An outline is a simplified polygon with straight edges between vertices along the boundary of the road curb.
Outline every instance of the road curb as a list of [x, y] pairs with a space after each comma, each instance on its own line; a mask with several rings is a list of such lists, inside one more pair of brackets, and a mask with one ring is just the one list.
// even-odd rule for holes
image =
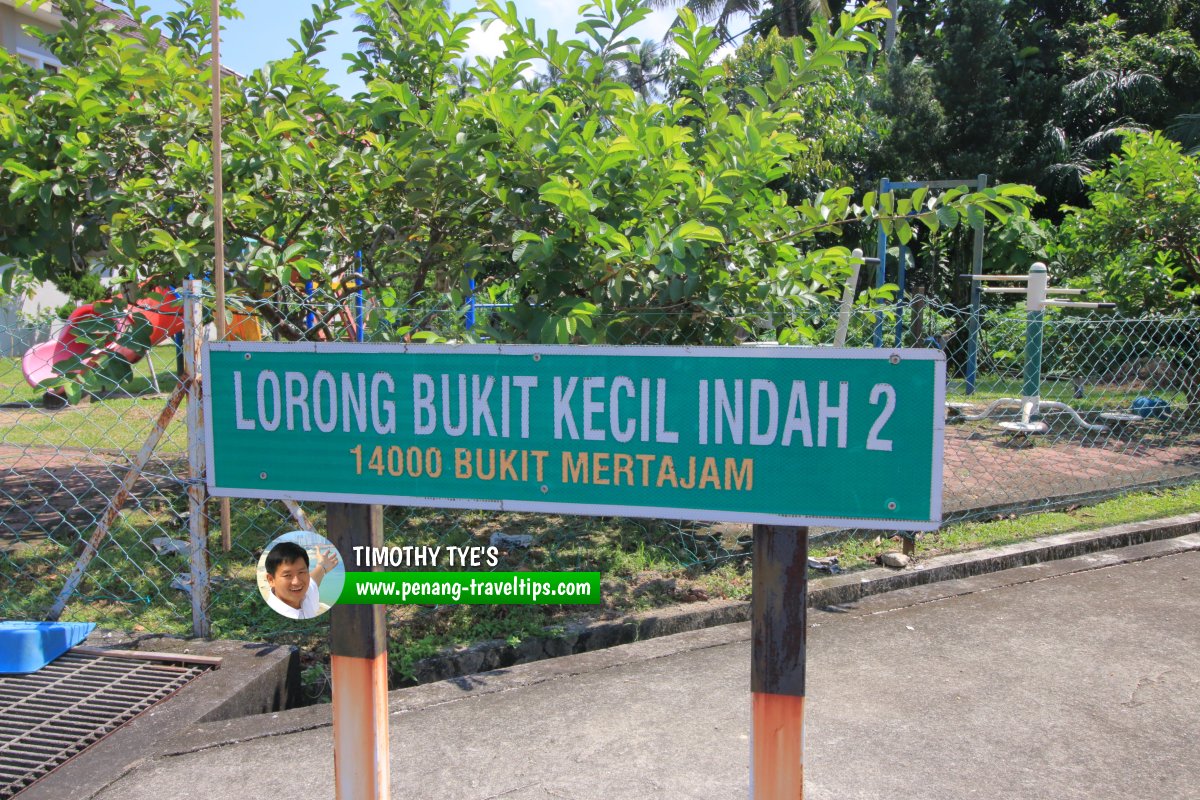
[[[1091, 553], [1186, 535], [1200, 530], [1200, 512], [1183, 516], [1120, 525], [1096, 530], [1055, 535], [1006, 546], [935, 557], [904, 570], [877, 568], [809, 580], [809, 607], [844, 605], [871, 595]], [[749, 601], [724, 600], [700, 602], [629, 615], [619, 620], [569, 624], [561, 636], [532, 638], [513, 646], [502, 640], [489, 640], [423, 660], [415, 664], [416, 684], [430, 683], [541, 660], [583, 653], [662, 636], [744, 621], [750, 618]]]
[[[1121, 525], [1094, 531], [1057, 535], [1013, 545], [933, 558], [918, 567], [898, 571], [879, 569], [814, 580], [810, 586], [809, 607], [832, 608], [861, 601], [864, 614], [888, 605], [889, 597], [905, 604], [925, 602], [956, 594], [1200, 550], [1200, 537], [1187, 535], [1200, 531], [1200, 513], [1166, 519]], [[388, 696], [391, 715], [414, 713], [446, 703], [675, 654], [743, 641], [750, 637], [748, 602], [725, 601], [695, 604], [710, 608], [671, 609], [670, 613], [644, 614], [626, 623], [632, 631], [649, 629], [686, 635], [666, 638], [666, 633], [618, 644], [626, 646], [599, 648], [523, 665], [518, 669], [502, 669], [393, 690]], [[284, 712], [199, 724], [173, 741], [166, 754], [182, 754], [266, 736], [284, 735], [331, 725], [330, 705], [317, 705]], [[969, 578], [972, 586], [951, 588], [949, 581]], [[1003, 578], [995, 573], [1024, 567], [1024, 573]], [[726, 620], [706, 626], [706, 620]], [[1104, 552], [1126, 547], [1125, 552]], [[940, 591], [935, 584], [947, 585]]]
[[809, 581], [809, 608], [847, 604], [868, 596], [943, 581], [970, 577], [1019, 567], [1071, 558], [1097, 552], [1179, 537], [1200, 531], [1200, 512], [1164, 519], [1124, 524], [1096, 530], [1054, 535], [996, 548], [990, 548], [935, 557], [903, 570], [879, 568]]
[[[817, 590], [816, 603], [839, 616], [869, 614], [958, 595], [1004, 588], [1023, 583], [1200, 550], [1200, 536], [1188, 536], [1200, 527], [1200, 513], [1149, 523], [1139, 523], [1080, 534], [1054, 536], [1021, 545], [931, 559], [931, 563], [959, 560], [960, 564], [943, 564], [900, 572], [890, 571], [886, 579], [862, 582], [856, 593], [860, 600], [850, 609], [831, 601], [848, 593], [842, 584]], [[524, 687], [695, 651], [742, 642], [750, 638], [750, 622], [698, 628], [675, 636], [654, 638], [605, 649], [411, 687], [389, 691], [389, 715], [395, 717], [422, 712], [447, 703], [464, 702], [493, 693], [519, 690]], [[328, 727], [332, 724], [331, 705], [313, 705], [298, 709], [197, 725], [172, 740], [164, 754], [176, 756], [254, 739]], [[1128, 542], [1120, 551], [1109, 552], [1113, 542]], [[887, 584], [895, 589], [869, 591]], [[822, 578], [822, 583], [831, 584], [835, 578]]]

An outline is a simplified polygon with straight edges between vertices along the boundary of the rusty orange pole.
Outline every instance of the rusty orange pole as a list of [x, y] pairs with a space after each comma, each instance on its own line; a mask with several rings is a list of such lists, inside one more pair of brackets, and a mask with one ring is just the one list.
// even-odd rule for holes
[[803, 797], [803, 712], [805, 692], [807, 565], [808, 551], [808, 527], [755, 525], [753, 531], [752, 667], [751, 682], [752, 706], [751, 800], [797, 800]]
[[[334, 763], [337, 800], [389, 800], [390, 792], [387, 674], [387, 631], [384, 605], [334, 605], [331, 611], [331, 659], [333, 694]], [[330, 503], [326, 505], [328, 536], [344, 560], [356, 545], [383, 547], [382, 506]]]

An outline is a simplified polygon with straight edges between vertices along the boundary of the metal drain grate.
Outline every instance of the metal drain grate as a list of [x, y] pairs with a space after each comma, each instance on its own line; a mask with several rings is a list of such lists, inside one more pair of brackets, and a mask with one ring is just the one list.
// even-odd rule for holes
[[0, 676], [0, 800], [11, 797], [166, 697], [170, 696], [199, 675], [217, 666], [221, 660], [132, 652], [97, 651], [76, 647], [34, 674]]

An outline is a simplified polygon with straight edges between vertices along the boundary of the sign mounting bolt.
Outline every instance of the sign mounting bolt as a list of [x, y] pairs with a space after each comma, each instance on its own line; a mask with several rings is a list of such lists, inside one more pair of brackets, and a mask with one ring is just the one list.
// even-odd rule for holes
[[543, 483], [540, 487], [540, 491], [544, 494], [548, 493], [549, 490], [548, 485], [544, 484]]
[[887, 504], [887, 509], [890, 511], [895, 511], [897, 507], [897, 503], [894, 501], [889, 501]]
[[248, 352], [244, 354], [244, 360], [250, 361], [252, 357], [251, 353]]
[[893, 365], [899, 364], [901, 360], [900, 354], [892, 354], [889, 358], [889, 362]]
[[263, 471], [265, 472], [260, 472], [260, 479], [263, 480], [267, 479], [268, 475], [267, 472]]
[[539, 362], [541, 359], [541, 354], [539, 353], [535, 353], [532, 357], [534, 362]]

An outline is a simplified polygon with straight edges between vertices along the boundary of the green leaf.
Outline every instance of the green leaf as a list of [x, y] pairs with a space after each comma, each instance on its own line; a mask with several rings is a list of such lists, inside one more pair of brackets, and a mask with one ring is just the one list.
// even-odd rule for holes
[[936, 212], [937, 219], [945, 226], [952, 228], [957, 226], [959, 221], [959, 213], [955, 208], [943, 205], [938, 208]]
[[79, 383], [75, 381], [65, 381], [61, 387], [69, 404], [77, 406], [82, 398], [83, 390], [83, 386]]
[[4, 169], [31, 180], [37, 180], [39, 176], [36, 172], [23, 163], [13, 158], [9, 158], [4, 161], [2, 165]]
[[323, 270], [320, 262], [314, 259], [308, 258], [303, 258], [288, 262], [287, 266], [294, 270], [306, 281], [312, 278], [314, 273], [319, 273]]
[[677, 237], [687, 241], [705, 241], [723, 244], [725, 239], [721, 231], [713, 227], [705, 225], [695, 220], [688, 220], [681, 225], [676, 232]]
[[307, 125], [295, 120], [280, 120], [273, 125], [267, 135], [267, 139], [273, 139], [292, 131], [305, 129]]

